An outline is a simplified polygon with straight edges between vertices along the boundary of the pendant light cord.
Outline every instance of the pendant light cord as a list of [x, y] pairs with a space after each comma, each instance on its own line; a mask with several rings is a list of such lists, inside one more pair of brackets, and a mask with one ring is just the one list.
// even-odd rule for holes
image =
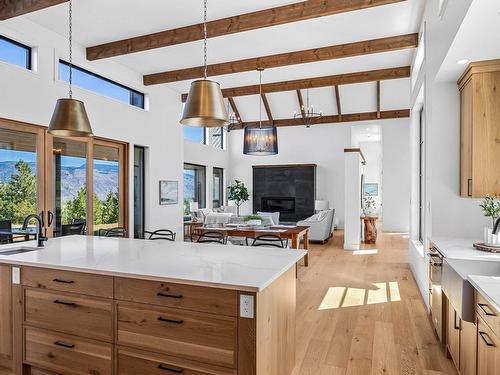
[[207, 28], [207, 0], [204, 0], [204, 25], [203, 23], [204, 31], [204, 78], [206, 81], [207, 77], [207, 41], [208, 37]]
[[73, 96], [72, 85], [72, 48], [73, 50], [72, 41], [72, 32], [73, 34], [72, 25], [72, 0], [70, 0], [69, 3], [69, 97], [71, 100]]
[[259, 128], [262, 129], [262, 69], [259, 69]]

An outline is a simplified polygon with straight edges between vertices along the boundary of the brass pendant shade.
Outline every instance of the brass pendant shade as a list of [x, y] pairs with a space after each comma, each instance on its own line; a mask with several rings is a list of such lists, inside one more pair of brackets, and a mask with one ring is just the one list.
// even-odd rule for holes
[[83, 101], [67, 98], [58, 99], [50, 124], [48, 132], [54, 136], [69, 137], [86, 137], [93, 136], [92, 130]]
[[192, 82], [188, 96], [184, 108], [182, 117], [180, 121], [181, 124], [196, 127], [201, 127], [210, 128], [227, 126], [229, 122], [227, 111], [224, 104], [222, 92], [218, 83], [210, 80], [205, 79]]
[[243, 153], [247, 155], [260, 156], [269, 156], [278, 154], [278, 145], [277, 128], [273, 126], [270, 127], [248, 128], [244, 128], [244, 142]]

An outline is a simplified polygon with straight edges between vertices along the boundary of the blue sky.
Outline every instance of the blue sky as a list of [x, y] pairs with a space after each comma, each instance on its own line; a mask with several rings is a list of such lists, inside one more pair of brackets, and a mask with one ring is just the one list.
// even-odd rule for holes
[[[36, 152], [31, 152], [10, 150], [0, 149], [0, 162], [11, 161], [16, 161], [23, 160], [27, 162], [36, 162]], [[63, 156], [62, 160], [63, 166], [74, 167], [80, 167], [86, 163], [86, 159], [79, 157]], [[118, 162], [114, 161], [94, 160], [94, 165], [118, 165]]]
[[21, 48], [15, 44], [0, 38], [0, 60], [16, 65], [23, 67], [26, 67], [26, 63], [27, 53], [25, 49]]
[[199, 143], [203, 143], [204, 139], [204, 128], [199, 128], [187, 126], [183, 126], [184, 135], [184, 139], [186, 139]]

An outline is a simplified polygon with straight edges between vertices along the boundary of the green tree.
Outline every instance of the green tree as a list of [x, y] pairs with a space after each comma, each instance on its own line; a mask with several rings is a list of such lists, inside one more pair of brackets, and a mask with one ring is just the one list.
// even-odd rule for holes
[[118, 223], [119, 217], [119, 197], [117, 192], [110, 191], [105, 199], [102, 203], [103, 220], [103, 224], [107, 224]]
[[80, 189], [74, 198], [68, 201], [63, 205], [62, 210], [62, 224], [70, 224], [74, 219], [79, 218], [86, 218], [86, 203], [87, 189], [85, 184]]
[[0, 184], [0, 217], [3, 219], [10, 219], [13, 223], [18, 224], [22, 223], [25, 217], [30, 214], [36, 213], [37, 209], [36, 177], [28, 163], [20, 159], [15, 165], [15, 171], [11, 176], [9, 182]]

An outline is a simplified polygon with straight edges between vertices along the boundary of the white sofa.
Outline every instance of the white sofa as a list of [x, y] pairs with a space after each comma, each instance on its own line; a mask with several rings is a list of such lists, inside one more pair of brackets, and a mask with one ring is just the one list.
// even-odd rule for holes
[[298, 226], [309, 226], [309, 241], [316, 241], [325, 243], [331, 236], [334, 230], [334, 223], [335, 209], [329, 209], [327, 210], [321, 211], [306, 219], [297, 223]]
[[209, 225], [228, 224], [230, 221], [232, 216], [236, 215], [236, 206], [223, 206], [218, 209], [213, 209], [207, 208], [201, 209], [195, 212], [195, 217], [202, 221], [205, 225]]

